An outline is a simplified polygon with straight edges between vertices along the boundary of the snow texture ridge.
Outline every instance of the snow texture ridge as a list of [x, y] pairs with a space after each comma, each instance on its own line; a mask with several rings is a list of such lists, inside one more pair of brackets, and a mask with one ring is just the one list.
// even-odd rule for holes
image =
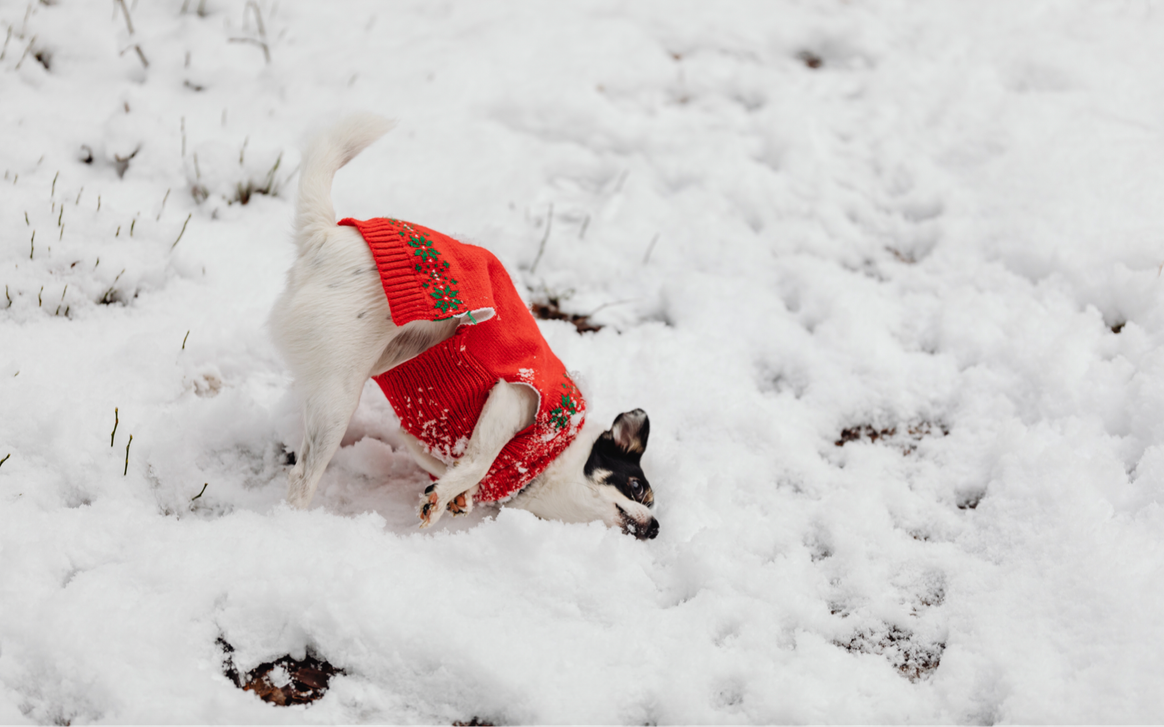
[[[0, 722], [272, 722], [715, 723], [834, 722], [1164, 722], [1164, 621], [1164, 279], [1163, 10], [1155, 3], [664, 2], [536, 4], [270, 0], [0, 2], [0, 636]], [[425, 535], [416, 531], [416, 495], [429, 482], [403, 449], [394, 414], [372, 382], [308, 513], [284, 505], [289, 452], [300, 436], [289, 377], [263, 326], [293, 256], [294, 198], [304, 141], [358, 109], [398, 120], [398, 126], [336, 174], [333, 198], [339, 216], [409, 219], [495, 251], [524, 294], [602, 327], [583, 335], [567, 320], [541, 322], [549, 343], [580, 380], [597, 422], [641, 406], [653, 420], [644, 466], [656, 495], [660, 537], [645, 543], [601, 527], [539, 521], [526, 513], [485, 507]], [[341, 670], [314, 704], [277, 708], [226, 677], [224, 641], [238, 671], [310, 653]]]

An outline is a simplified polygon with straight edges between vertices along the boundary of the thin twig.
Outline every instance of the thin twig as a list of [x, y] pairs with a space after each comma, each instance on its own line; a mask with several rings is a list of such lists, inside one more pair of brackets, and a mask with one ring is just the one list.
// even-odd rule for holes
[[606, 308], [639, 300], [639, 298], [633, 298], [629, 299], [625, 299], [611, 302], [601, 305], [589, 313], [585, 314], [583, 318], [589, 318], [598, 312]]
[[620, 175], [616, 183], [615, 189], [613, 190], [613, 194], [617, 194], [621, 191], [626, 180], [629, 175], [630, 169], [626, 168]]
[[82, 186], [75, 201], [75, 206], [78, 206], [82, 195], [84, 190], [84, 187]]
[[268, 173], [265, 186], [266, 193], [270, 195], [274, 186], [274, 180], [276, 172], [281, 162], [282, 152], [280, 152], [272, 168]]
[[168, 187], [161, 204], [161, 208], [157, 216], [156, 221], [159, 221], [161, 216], [164, 212], [165, 205], [171, 191]]
[[206, 489], [208, 485], [208, 483], [204, 483], [204, 485], [201, 491], [197, 495], [192, 498], [191, 497], [191, 502], [198, 499], [202, 496]]
[[0, 466], [1, 466], [10, 458], [11, 454], [9, 453], [2, 459], [0, 459]]
[[131, 434], [127, 443], [126, 452], [125, 467], [123, 472], [123, 476], [127, 475], [128, 470], [129, 454], [130, 446], [132, 443], [133, 435]]
[[182, 343], [181, 350], [184, 350], [188, 337], [190, 333], [190, 330], [188, 330], [185, 335]]
[[124, 1], [125, 0], [114, 0], [121, 8], [123, 12], [128, 30], [131, 36], [135, 33], [130, 14], [130, 12]]
[[260, 36], [265, 39], [266, 37], [265, 27], [262, 18], [259, 6], [254, 0], [247, 0], [246, 8], [253, 10], [255, 16], [258, 29]]
[[111, 435], [111, 448], [114, 444], [114, 439], [115, 435], [119, 422], [118, 408], [115, 407], [115, 423]]
[[553, 214], [553, 203], [551, 203], [547, 214], [546, 223], [546, 229], [540, 244], [538, 253], [530, 269], [531, 274], [535, 272], [544, 252], [545, 247], [549, 237], [552, 224]]
[[652, 239], [650, 243], [644, 256], [643, 263], [645, 266], [648, 262], [651, 254], [660, 236], [660, 233], [656, 233]]
[[33, 45], [37, 39], [38, 36], [34, 35], [26, 47], [24, 52], [18, 62], [14, 68], [14, 70], [19, 70], [23, 62], [30, 52]]
[[55, 196], [55, 185], [59, 176], [59, 169], [54, 176], [52, 183], [50, 194], [50, 200]]
[[0, 49], [0, 60], [3, 60], [6, 54], [7, 48], [10, 40], [13, 34], [12, 30], [12, 26], [9, 26], [4, 44], [2, 49]]
[[192, 213], [189, 213], [187, 218], [183, 225], [179, 235], [175, 242], [170, 246], [172, 251], [176, 246], [182, 237], [186, 228], [186, 227], [192, 216]]
[[133, 47], [143, 65], [143, 67], [148, 69], [150, 64], [139, 44], [135, 44]]
[[259, 35], [261, 40], [260, 44], [263, 50], [266, 63], [270, 64], [271, 60], [265, 27], [262, 17], [260, 8], [255, 0], [248, 0], [246, 7], [244, 9], [244, 14], [247, 7], [253, 11]]
[[108, 304], [112, 302], [112, 298], [110, 296], [114, 293], [116, 285], [121, 276], [126, 270], [124, 267], [123, 269], [115, 278], [109, 289], [104, 294], [101, 299], [101, 303]]
[[258, 45], [262, 50], [267, 64], [271, 63], [270, 55], [267, 43], [264, 41], [252, 38], [236, 37], [228, 38], [228, 42], [247, 43]]
[[589, 225], [591, 217], [589, 213], [587, 213], [581, 226], [579, 233], [579, 239], [583, 239]]
[[34, 255], [35, 245], [35, 236], [36, 230], [34, 229], [31, 236], [30, 243], [30, 260], [32, 260]]
[[38, 293], [38, 307], [42, 307], [42, 298], [43, 294], [44, 286], [42, 285]]

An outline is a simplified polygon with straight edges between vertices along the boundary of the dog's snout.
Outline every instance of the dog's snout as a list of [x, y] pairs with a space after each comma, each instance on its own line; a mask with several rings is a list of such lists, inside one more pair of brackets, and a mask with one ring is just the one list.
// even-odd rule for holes
[[659, 529], [659, 524], [656, 518], [651, 517], [649, 521], [644, 523], [638, 521], [627, 513], [622, 507], [616, 505], [621, 517], [623, 532], [630, 534], [640, 540], [653, 539], [657, 536]]
[[650, 522], [644, 530], [643, 538], [648, 539], [653, 539], [658, 535], [659, 527], [658, 519], [652, 517]]

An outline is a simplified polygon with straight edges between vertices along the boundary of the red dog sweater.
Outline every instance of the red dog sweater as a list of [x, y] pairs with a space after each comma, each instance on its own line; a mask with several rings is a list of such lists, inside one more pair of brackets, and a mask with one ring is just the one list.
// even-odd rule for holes
[[359, 221], [347, 218], [337, 224], [356, 227], [371, 249], [396, 326], [416, 320], [441, 320], [463, 316], [470, 325], [461, 325], [452, 337], [375, 378], [408, 433], [416, 437], [430, 454], [449, 465], [462, 456], [490, 391], [500, 380], [532, 387], [540, 398], [534, 423], [517, 434], [503, 449], [482, 481], [474, 499], [481, 501], [507, 500], [535, 478], [573, 441], [584, 421], [585, 402], [561, 361], [554, 355], [500, 262], [488, 250], [459, 242], [420, 225], [384, 218]]

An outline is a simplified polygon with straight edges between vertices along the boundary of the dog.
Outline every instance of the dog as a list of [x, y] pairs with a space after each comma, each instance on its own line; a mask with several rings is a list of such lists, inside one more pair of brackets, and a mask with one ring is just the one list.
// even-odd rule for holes
[[381, 117], [363, 113], [344, 120], [309, 144], [301, 166], [294, 230], [297, 255], [268, 322], [275, 342], [290, 368], [302, 406], [304, 433], [289, 479], [287, 502], [300, 509], [309, 507], [323, 472], [338, 448], [369, 376], [380, 384], [401, 421], [401, 434], [416, 463], [435, 480], [420, 497], [420, 528], [432, 527], [447, 510], [455, 515], [470, 512], [475, 502], [493, 501], [562, 522], [601, 522], [645, 540], [658, 534], [653, 492], [640, 464], [649, 436], [649, 418], [641, 408], [621, 413], [607, 430], [585, 421], [585, 400], [545, 341], [501, 264], [487, 251], [414, 224], [388, 219], [336, 221], [330, 192], [335, 173], [394, 125]]

